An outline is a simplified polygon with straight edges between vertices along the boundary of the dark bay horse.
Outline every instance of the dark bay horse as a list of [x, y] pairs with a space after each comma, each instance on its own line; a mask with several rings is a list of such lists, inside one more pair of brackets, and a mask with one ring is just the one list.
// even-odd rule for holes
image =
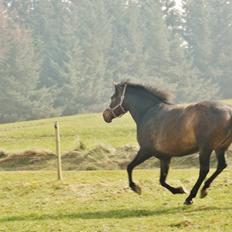
[[232, 107], [216, 102], [202, 102], [185, 106], [180, 106], [169, 103], [169, 98], [167, 93], [158, 90], [154, 88], [126, 82], [115, 85], [115, 92], [111, 98], [110, 106], [103, 113], [104, 120], [109, 123], [115, 118], [120, 116], [129, 111], [137, 125], [137, 138], [140, 148], [134, 159], [127, 167], [130, 188], [137, 193], [141, 195], [141, 188], [133, 182], [132, 176], [132, 172], [135, 167], [154, 155], [160, 160], [160, 184], [166, 188], [174, 194], [186, 193], [182, 187], [173, 187], [166, 183], [166, 178], [168, 174], [169, 166], [171, 158], [175, 156], [184, 156], [199, 152], [199, 159], [200, 167], [199, 176], [195, 184], [185, 202], [186, 205], [192, 204], [192, 200], [196, 195], [202, 183], [206, 177], [209, 171], [210, 157], [212, 151], [215, 151], [218, 162], [216, 171], [205, 182], [201, 191], [201, 197], [205, 197], [208, 189], [213, 181], [226, 167], [225, 153], [232, 141]]

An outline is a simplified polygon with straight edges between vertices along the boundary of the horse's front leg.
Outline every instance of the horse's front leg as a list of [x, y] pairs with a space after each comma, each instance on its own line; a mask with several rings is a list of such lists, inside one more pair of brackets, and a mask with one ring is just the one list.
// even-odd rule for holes
[[164, 158], [160, 160], [160, 184], [174, 194], [181, 194], [186, 193], [186, 192], [183, 187], [176, 187], [178, 188], [173, 187], [166, 183], [166, 179], [168, 174], [170, 162], [171, 159], [168, 157], [166, 158]]
[[206, 150], [208, 149], [200, 151], [199, 157], [200, 165], [200, 170], [198, 179], [191, 191], [189, 195], [186, 199], [184, 203], [185, 205], [189, 205], [193, 203], [192, 200], [192, 199], [196, 197], [198, 191], [201, 185], [208, 173], [209, 172], [210, 156], [212, 152], [211, 150]]
[[127, 167], [128, 177], [129, 181], [129, 185], [132, 190], [140, 195], [141, 193], [141, 188], [133, 182], [132, 173], [134, 168], [146, 160], [151, 157], [150, 153], [147, 152], [141, 149], [140, 149], [135, 157], [132, 161]]

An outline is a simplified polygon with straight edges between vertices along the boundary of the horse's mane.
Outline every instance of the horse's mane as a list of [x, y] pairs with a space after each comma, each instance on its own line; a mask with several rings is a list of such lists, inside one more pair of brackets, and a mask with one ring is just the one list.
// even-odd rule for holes
[[141, 89], [149, 93], [160, 100], [161, 101], [168, 103], [170, 103], [170, 101], [173, 96], [169, 91], [166, 91], [158, 89], [150, 85], [147, 85], [135, 83], [128, 81], [125, 81], [121, 82], [121, 84], [122, 85], [128, 84], [126, 85], [132, 87], [136, 88]]

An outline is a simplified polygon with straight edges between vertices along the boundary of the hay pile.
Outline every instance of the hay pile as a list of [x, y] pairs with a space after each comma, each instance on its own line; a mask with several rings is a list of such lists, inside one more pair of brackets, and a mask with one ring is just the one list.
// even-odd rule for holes
[[[125, 169], [128, 164], [134, 157], [139, 147], [127, 146], [119, 148], [115, 148], [108, 146], [103, 145], [99, 145], [91, 150], [87, 150], [83, 147], [79, 147], [73, 151], [68, 152], [62, 155], [62, 165], [64, 170], [99, 170], [106, 169], [110, 170], [119, 169]], [[9, 154], [3, 151], [0, 151], [0, 170], [10, 171], [21, 170], [56, 170], [57, 161], [56, 160], [56, 155], [50, 151], [44, 150], [30, 150], [14, 154]], [[199, 167], [198, 156], [197, 154], [195, 155], [187, 156], [183, 157], [173, 158], [171, 166], [173, 168], [184, 168]], [[151, 158], [139, 166], [139, 168], [150, 168], [159, 167], [159, 160], [155, 158]], [[211, 166], [214, 167], [216, 166], [215, 154], [213, 154], [211, 160]], [[228, 154], [229, 162], [232, 158], [232, 151], [229, 151]]]

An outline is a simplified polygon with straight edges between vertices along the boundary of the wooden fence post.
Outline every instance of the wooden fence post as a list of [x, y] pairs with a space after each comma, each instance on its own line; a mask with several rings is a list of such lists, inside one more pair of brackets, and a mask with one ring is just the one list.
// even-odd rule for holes
[[62, 180], [63, 179], [62, 172], [61, 156], [60, 138], [60, 130], [58, 121], [56, 121], [54, 127], [55, 127], [56, 143], [56, 147], [57, 161], [58, 169], [57, 167], [58, 175], [58, 180]]

